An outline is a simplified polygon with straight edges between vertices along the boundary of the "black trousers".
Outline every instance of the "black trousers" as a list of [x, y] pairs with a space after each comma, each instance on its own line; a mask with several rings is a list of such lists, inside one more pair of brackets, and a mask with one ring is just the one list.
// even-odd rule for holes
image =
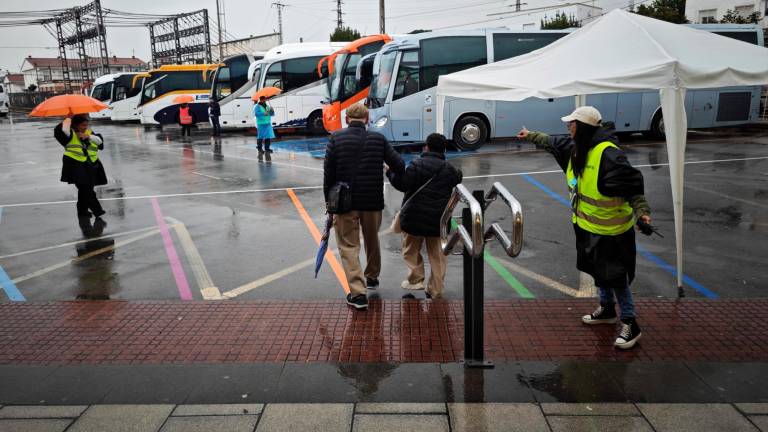
[[191, 136], [191, 132], [192, 126], [190, 125], [181, 125], [182, 129], [182, 136]]
[[99, 217], [105, 213], [98, 200], [93, 185], [76, 184], [78, 191], [78, 199], [76, 204], [78, 216], [85, 217], [89, 217], [89, 210], [95, 216]]
[[219, 117], [217, 116], [210, 116], [213, 129], [213, 134], [216, 135], [220, 135], [221, 127], [220, 129]]

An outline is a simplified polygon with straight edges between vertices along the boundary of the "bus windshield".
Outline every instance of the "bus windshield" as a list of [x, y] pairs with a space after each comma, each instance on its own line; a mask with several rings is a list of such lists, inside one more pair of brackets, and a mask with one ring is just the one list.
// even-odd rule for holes
[[381, 55], [379, 66], [374, 65], [373, 77], [369, 95], [369, 100], [370, 108], [382, 107], [386, 101], [392, 79], [397, 51], [392, 51], [385, 54]]
[[328, 79], [329, 93], [330, 101], [333, 102], [340, 100], [340, 92], [342, 77], [344, 73], [344, 63], [348, 55], [345, 53], [343, 54], [339, 54], [335, 59], [333, 67], [333, 71], [330, 75]]

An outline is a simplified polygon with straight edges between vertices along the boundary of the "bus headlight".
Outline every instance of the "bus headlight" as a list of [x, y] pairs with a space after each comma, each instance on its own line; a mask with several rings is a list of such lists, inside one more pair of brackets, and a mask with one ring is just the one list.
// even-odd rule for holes
[[375, 122], [375, 127], [379, 128], [383, 128], [388, 122], [388, 117], [386, 116], [384, 116], [380, 118]]

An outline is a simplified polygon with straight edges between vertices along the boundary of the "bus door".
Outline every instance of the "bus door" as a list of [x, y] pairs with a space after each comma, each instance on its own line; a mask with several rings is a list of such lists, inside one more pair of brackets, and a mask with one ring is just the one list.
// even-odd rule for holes
[[[276, 87], [281, 89], [285, 89], [285, 87], [282, 62], [277, 62], [268, 66], [268, 67], [262, 88], [271, 87]], [[287, 121], [287, 101], [288, 97], [284, 96], [278, 96], [268, 100], [268, 105], [272, 107], [274, 111], [274, 115], [272, 118], [272, 122], [273, 126], [284, 125]]]
[[396, 77], [391, 105], [389, 110], [393, 136], [394, 141], [419, 141], [423, 138], [421, 128], [423, 114], [426, 104], [430, 102], [434, 110], [434, 96], [428, 101], [426, 93], [419, 93], [419, 58], [417, 50], [402, 52]]
[[617, 131], [633, 131], [642, 130], [641, 123], [641, 116], [643, 93], [624, 93], [618, 94], [618, 101], [616, 109], [615, 124]]

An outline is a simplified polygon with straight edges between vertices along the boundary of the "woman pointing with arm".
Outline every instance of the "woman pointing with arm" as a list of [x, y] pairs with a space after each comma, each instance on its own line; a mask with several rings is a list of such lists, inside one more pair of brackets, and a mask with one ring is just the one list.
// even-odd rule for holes
[[600, 304], [594, 312], [581, 318], [584, 324], [612, 324], [618, 321], [614, 303], [619, 302], [621, 325], [614, 345], [622, 350], [632, 348], [641, 337], [641, 330], [637, 322], [633, 298], [629, 286], [635, 275], [636, 244], [633, 227], [638, 219], [650, 224], [650, 207], [645, 199], [642, 173], [628, 163], [626, 156], [617, 146], [618, 141], [609, 129], [602, 126], [601, 116], [597, 108], [581, 107], [562, 119], [567, 124], [570, 137], [551, 137], [546, 134], [521, 130], [517, 137], [542, 146], [553, 155], [565, 173], [571, 199], [572, 221], [576, 236], [577, 268], [593, 277], [600, 292]]

